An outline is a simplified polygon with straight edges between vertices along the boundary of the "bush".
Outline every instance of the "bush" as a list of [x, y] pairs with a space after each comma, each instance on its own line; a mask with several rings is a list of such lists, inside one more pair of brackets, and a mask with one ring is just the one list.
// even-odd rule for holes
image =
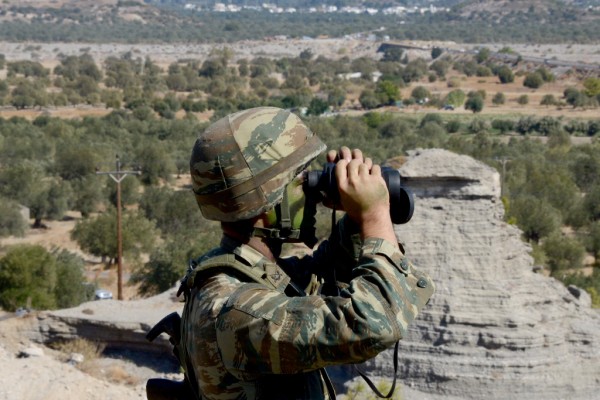
[[422, 119], [419, 126], [422, 127], [426, 124], [429, 123], [434, 123], [440, 126], [443, 126], [443, 120], [441, 116], [439, 114], [435, 113], [427, 113]]
[[484, 120], [478, 118], [474, 118], [471, 122], [468, 127], [469, 132], [474, 134], [481, 133], [485, 132], [489, 130], [489, 124]]
[[529, 103], [529, 96], [525, 94], [520, 96], [519, 96], [517, 100], [518, 104], [523, 105], [525, 105]]
[[5, 255], [0, 259], [0, 304], [5, 310], [12, 311], [19, 307], [24, 306], [40, 309], [50, 309], [75, 306], [84, 301], [89, 300], [88, 291], [84, 283], [83, 266], [83, 260], [79, 257], [64, 250], [51, 253], [38, 245], [17, 245], [9, 248]]
[[17, 203], [6, 198], [0, 196], [0, 237], [12, 235], [17, 236], [22, 236], [25, 234], [25, 230], [27, 226], [26, 222], [21, 214]]
[[446, 131], [449, 133], [455, 133], [459, 132], [462, 126], [461, 122], [458, 120], [449, 120], [446, 124]]
[[499, 130], [502, 134], [503, 133], [509, 132], [513, 130], [515, 125], [514, 121], [510, 120], [500, 119], [502, 120], [493, 120], [491, 125], [493, 129]]
[[553, 105], [557, 105], [558, 103], [554, 95], [550, 94], [547, 94], [543, 96], [540, 102], [540, 105], [550, 106]]
[[361, 94], [359, 98], [359, 101], [363, 109], [369, 110], [372, 109], [377, 108], [379, 105], [379, 101], [377, 97], [373, 91], [371, 90], [364, 90]]
[[560, 272], [562, 272], [567, 269], [578, 269], [582, 267], [582, 263], [585, 253], [585, 248], [577, 240], [555, 233], [546, 239], [543, 244], [542, 247], [547, 256], [547, 261], [552, 275], [555, 276]]
[[501, 83], [504, 84], [512, 83], [514, 80], [514, 74], [510, 68], [506, 66], [504, 66], [499, 69], [497, 74]]
[[483, 98], [479, 95], [475, 95], [468, 98], [465, 104], [465, 109], [470, 110], [474, 113], [477, 113], [482, 111], [484, 106], [484, 102]]
[[523, 135], [531, 132], [535, 130], [537, 125], [537, 121], [534, 117], [528, 116], [519, 119], [515, 127], [515, 129], [518, 133], [523, 134]]
[[536, 72], [532, 73], [530, 73], [526, 75], [523, 85], [529, 88], [536, 89], [542, 86], [544, 82], [544, 80], [540, 74]]
[[509, 210], [509, 217], [514, 217], [518, 225], [521, 229], [528, 240], [532, 240], [537, 243], [539, 240], [544, 238], [557, 231], [561, 223], [560, 213], [545, 200], [529, 195], [523, 195], [513, 200]]
[[501, 105], [505, 103], [506, 99], [504, 93], [500, 92], [497, 92], [492, 99], [492, 103], [495, 105]]
[[450, 91], [446, 97], [446, 98], [445, 102], [456, 107], [459, 107], [463, 105], [465, 101], [466, 96], [464, 92], [462, 90], [458, 89], [453, 89], [455, 90]]

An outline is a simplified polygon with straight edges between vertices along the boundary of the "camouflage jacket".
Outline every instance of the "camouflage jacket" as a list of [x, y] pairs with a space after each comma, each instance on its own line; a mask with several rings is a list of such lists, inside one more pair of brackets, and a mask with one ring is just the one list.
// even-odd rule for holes
[[[342, 234], [343, 240], [324, 241], [310, 257], [282, 259], [276, 264], [270, 262], [254, 249], [224, 236], [220, 247], [199, 258], [197, 269], [189, 272], [184, 280], [189, 289], [182, 318], [181, 355], [186, 373], [203, 399], [330, 399], [324, 366], [363, 362], [391, 346], [406, 334], [408, 325], [433, 294], [434, 286], [430, 278], [413, 267], [396, 245], [380, 239], [368, 239], [360, 245], [355, 236]], [[324, 295], [321, 290], [326, 270], [337, 276], [340, 288], [336, 295]]]

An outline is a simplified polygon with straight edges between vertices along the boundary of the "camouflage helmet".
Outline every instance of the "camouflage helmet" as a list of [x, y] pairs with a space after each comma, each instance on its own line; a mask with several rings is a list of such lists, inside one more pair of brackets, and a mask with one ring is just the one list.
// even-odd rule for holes
[[327, 148], [297, 116], [285, 110], [272, 107], [258, 107], [228, 115], [208, 127], [196, 140], [192, 153], [190, 163], [193, 190], [203, 215], [207, 219], [230, 222], [252, 218], [269, 210], [281, 201], [285, 186], [296, 176], [297, 172]]

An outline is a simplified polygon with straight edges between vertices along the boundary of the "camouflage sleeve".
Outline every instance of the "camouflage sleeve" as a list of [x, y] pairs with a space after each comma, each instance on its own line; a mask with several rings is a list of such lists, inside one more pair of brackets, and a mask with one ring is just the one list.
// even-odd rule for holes
[[357, 363], [369, 359], [390, 346], [405, 335], [407, 327], [434, 292], [433, 282], [424, 274], [415, 274], [413, 268], [397, 246], [381, 239], [367, 239], [364, 244], [357, 265], [353, 270], [353, 278], [339, 296], [324, 297], [318, 296], [290, 297], [258, 284], [246, 284], [235, 291], [223, 308], [216, 322], [218, 342], [222, 359], [229, 372], [240, 379], [251, 379], [260, 374], [288, 374], [312, 370], [335, 364]]

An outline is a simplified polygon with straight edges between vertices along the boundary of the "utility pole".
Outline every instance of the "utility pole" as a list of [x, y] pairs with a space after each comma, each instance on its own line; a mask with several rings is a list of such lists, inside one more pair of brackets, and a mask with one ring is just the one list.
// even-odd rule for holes
[[116, 157], [116, 171], [101, 172], [97, 171], [96, 175], [109, 175], [117, 184], [117, 256], [118, 268], [117, 272], [118, 276], [118, 299], [123, 301], [122, 284], [122, 239], [121, 216], [121, 181], [128, 175], [140, 175], [141, 171], [125, 171], [121, 170], [121, 164], [118, 154]]

